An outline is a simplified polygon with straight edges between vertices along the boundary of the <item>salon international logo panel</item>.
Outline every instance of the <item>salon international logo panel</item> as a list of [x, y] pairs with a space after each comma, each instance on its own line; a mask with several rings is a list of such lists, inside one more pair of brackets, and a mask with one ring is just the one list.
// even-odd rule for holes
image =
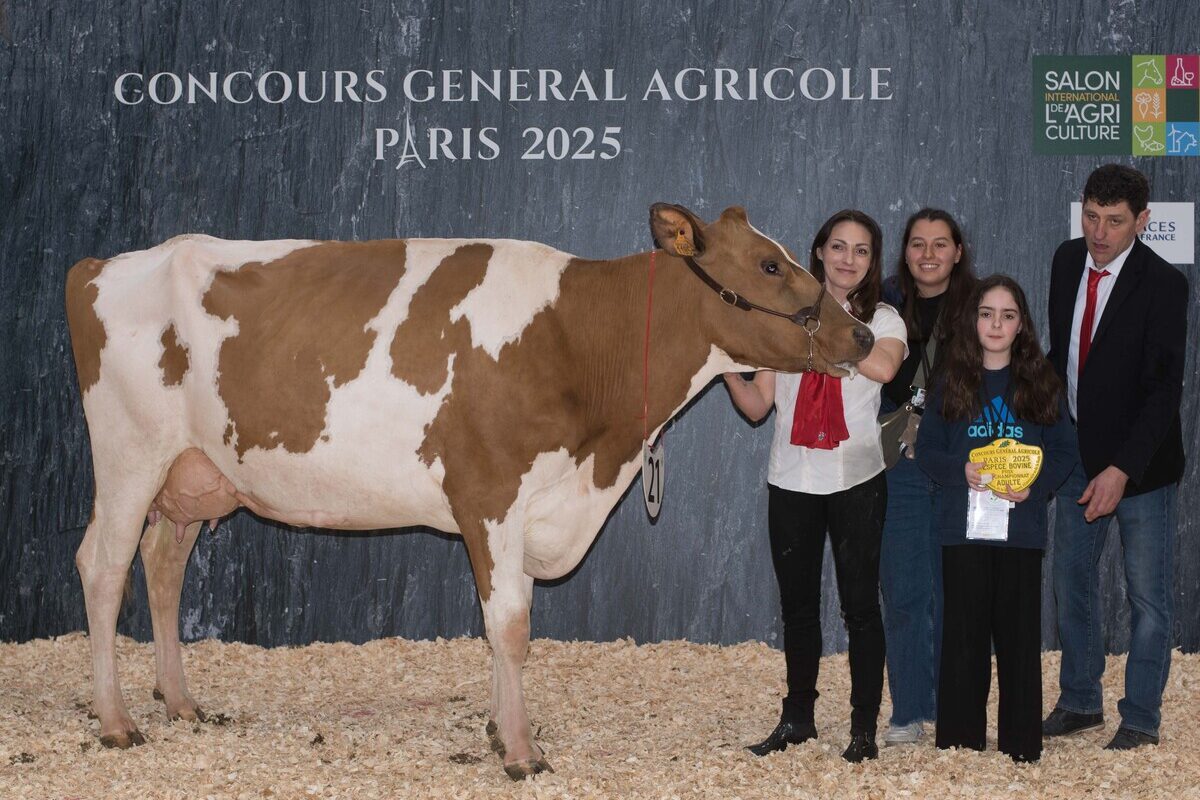
[[1135, 54], [1131, 56], [1034, 56], [1033, 64], [1034, 149], [1037, 154], [1118, 154], [1138, 156], [1200, 156], [1200, 55]]

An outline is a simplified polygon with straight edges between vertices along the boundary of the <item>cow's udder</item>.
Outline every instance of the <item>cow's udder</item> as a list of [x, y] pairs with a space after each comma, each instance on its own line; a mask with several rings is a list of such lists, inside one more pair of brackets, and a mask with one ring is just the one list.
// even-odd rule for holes
[[182, 530], [194, 522], [214, 521], [231, 513], [240, 506], [236, 488], [200, 449], [190, 448], [179, 455], [170, 466], [163, 486], [152, 502], [149, 515], [151, 523], [155, 522], [159, 512], [176, 525], [177, 539], [182, 539]]

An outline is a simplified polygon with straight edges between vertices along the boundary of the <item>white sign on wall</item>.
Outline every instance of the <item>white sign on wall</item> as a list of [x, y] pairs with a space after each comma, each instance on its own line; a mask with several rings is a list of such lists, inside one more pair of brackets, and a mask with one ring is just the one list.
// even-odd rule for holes
[[[1150, 217], [1146, 228], [1140, 236], [1141, 240], [1167, 262], [1176, 265], [1190, 265], [1195, 262], [1194, 231], [1194, 204], [1182, 202], [1149, 202]], [[1070, 211], [1071, 238], [1082, 237], [1081, 219], [1082, 203], [1073, 202]]]

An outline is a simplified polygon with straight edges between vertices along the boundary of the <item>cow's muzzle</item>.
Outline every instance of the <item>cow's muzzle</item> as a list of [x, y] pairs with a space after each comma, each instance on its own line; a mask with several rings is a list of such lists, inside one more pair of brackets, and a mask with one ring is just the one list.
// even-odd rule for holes
[[873, 334], [867, 326], [860, 323], [855, 326], [852, 335], [854, 341], [859, 349], [859, 358], [865, 358], [870, 352], [874, 344], [875, 339]]

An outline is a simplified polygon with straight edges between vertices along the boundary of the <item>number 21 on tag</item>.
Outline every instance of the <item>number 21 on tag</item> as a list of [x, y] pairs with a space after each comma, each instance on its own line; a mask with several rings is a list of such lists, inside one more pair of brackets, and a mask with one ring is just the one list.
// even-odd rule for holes
[[658, 442], [652, 447], [648, 442], [643, 442], [642, 461], [642, 481], [643, 495], [647, 512], [651, 520], [656, 520], [661, 508], [664, 483], [664, 449], [661, 435]]

